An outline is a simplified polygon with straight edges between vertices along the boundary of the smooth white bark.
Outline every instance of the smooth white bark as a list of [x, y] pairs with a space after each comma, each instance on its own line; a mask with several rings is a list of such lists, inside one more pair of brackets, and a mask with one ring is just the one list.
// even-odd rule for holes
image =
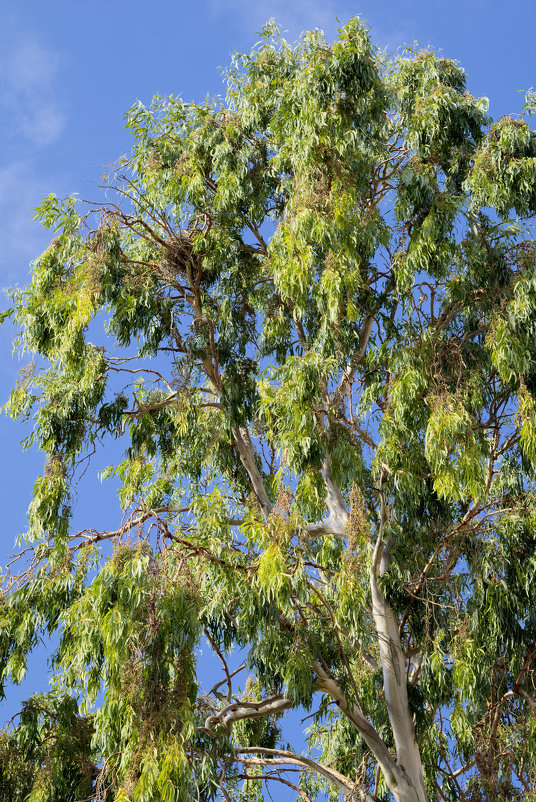
[[408, 777], [412, 786], [399, 795], [395, 789], [391, 788], [398, 802], [427, 802], [427, 797], [424, 780], [424, 774], [408, 700], [405, 659], [400, 642], [397, 619], [378, 584], [384, 544], [380, 536], [375, 549], [371, 572], [372, 614], [378, 638], [383, 675], [385, 697], [396, 750], [398, 765]]
[[326, 488], [326, 502], [328, 509], [328, 518], [318, 523], [309, 524], [306, 531], [311, 538], [328, 535], [333, 535], [339, 537], [344, 537], [346, 533], [346, 528], [349, 517], [341, 492], [334, 482], [332, 476], [330, 456], [326, 455], [321, 471]]
[[265, 717], [283, 712], [292, 708], [293, 704], [290, 700], [280, 695], [277, 695], [254, 702], [237, 701], [226, 706], [216, 714], [207, 717], [204, 725], [203, 730], [209, 733], [213, 734], [213, 727], [219, 725], [223, 725], [227, 733], [231, 733], [232, 725], [237, 721], [243, 719]]
[[414, 794], [412, 784], [403, 767], [398, 765], [391, 755], [383, 740], [367, 718], [359, 705], [348, 701], [338, 682], [327, 674], [318, 663], [313, 663], [313, 668], [319, 680], [317, 688], [332, 697], [340, 709], [354, 725], [364, 739], [377, 761], [383, 773], [388, 786], [395, 796], [397, 802], [420, 802], [420, 798]]

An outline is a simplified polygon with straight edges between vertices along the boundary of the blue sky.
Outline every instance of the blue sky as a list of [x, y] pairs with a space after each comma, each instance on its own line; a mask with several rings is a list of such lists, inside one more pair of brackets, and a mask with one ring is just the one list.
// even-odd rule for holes
[[[471, 92], [490, 97], [490, 114], [495, 118], [520, 111], [524, 90], [536, 84], [535, 36], [536, 0], [513, 0], [499, 3], [495, 0], [407, 0], [403, 3], [390, 0], [193, 0], [93, 0], [90, 4], [61, 0], [0, 1], [0, 286], [27, 284], [31, 261], [47, 244], [47, 236], [31, 219], [31, 210], [48, 191], [61, 195], [76, 192], [82, 197], [94, 196], [99, 178], [131, 142], [123, 127], [123, 114], [137, 99], [147, 103], [154, 93], [178, 93], [187, 101], [224, 92], [218, 67], [227, 66], [232, 49], [249, 50], [257, 39], [256, 33], [271, 16], [282, 25], [289, 40], [308, 28], [321, 27], [331, 39], [340, 23], [357, 14], [369, 24], [374, 42], [392, 52], [414, 42], [440, 50], [446, 57], [458, 59], [467, 72]], [[24, 529], [25, 514], [34, 479], [43, 465], [39, 454], [20, 452], [19, 442], [26, 433], [2, 415], [0, 423], [2, 450], [0, 493], [3, 526], [0, 547], [0, 564], [5, 562], [17, 534]], [[119, 518], [110, 498], [94, 478], [79, 503], [78, 520], [81, 526], [102, 524], [103, 528], [115, 528]], [[11, 332], [7, 325], [0, 332], [0, 403], [4, 402], [21, 364], [11, 359]], [[19, 698], [27, 696], [31, 686], [27, 684], [10, 697], [0, 718], [10, 718]], [[42, 663], [37, 663], [37, 675], [43, 671]]]

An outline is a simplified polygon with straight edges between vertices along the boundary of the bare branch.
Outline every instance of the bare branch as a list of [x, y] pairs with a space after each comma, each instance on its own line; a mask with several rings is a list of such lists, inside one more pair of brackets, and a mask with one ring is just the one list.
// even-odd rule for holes
[[360, 362], [365, 354], [372, 330], [374, 319], [373, 315], [369, 314], [365, 317], [360, 336], [359, 348], [352, 357], [342, 378], [337, 389], [333, 395], [332, 404], [336, 406], [341, 403], [345, 389], [351, 386], [353, 382]]
[[215, 737], [213, 729], [214, 726], [222, 725], [229, 735], [233, 725], [237, 720], [264, 717], [280, 713], [293, 707], [292, 701], [280, 695], [275, 695], [256, 702], [237, 701], [228, 705], [216, 714], [208, 717], [205, 722], [203, 730], [210, 733]]
[[[308, 802], [312, 802], [309, 796], [301, 789], [289, 780], [282, 777], [271, 774], [253, 775], [244, 774], [239, 776], [240, 779], [245, 779], [251, 781], [277, 781], [293, 789], [297, 794]], [[242, 763], [246, 765], [252, 765], [260, 763], [262, 761], [240, 759], [236, 758]]]
[[313, 770], [334, 784], [340, 791], [347, 792], [353, 790], [354, 784], [336, 770], [318, 763], [310, 758], [285, 750], [272, 749], [261, 747], [249, 747], [245, 748], [235, 748], [235, 754], [257, 754], [264, 755], [271, 758], [270, 762], [266, 760], [259, 761], [251, 760], [265, 766], [275, 763], [281, 764], [296, 765]]
[[238, 668], [231, 672], [227, 673], [225, 678], [221, 680], [213, 686], [209, 692], [209, 695], [218, 695], [218, 688], [230, 680], [239, 673], [246, 667], [246, 663], [242, 663]]

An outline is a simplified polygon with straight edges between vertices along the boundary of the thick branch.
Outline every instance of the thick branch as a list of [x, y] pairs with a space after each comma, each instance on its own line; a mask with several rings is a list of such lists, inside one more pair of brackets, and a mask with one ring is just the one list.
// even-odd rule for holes
[[414, 793], [399, 799], [411, 799], [417, 802], [426, 802], [427, 798], [424, 781], [424, 775], [418, 746], [416, 741], [413, 722], [409, 707], [404, 656], [400, 642], [397, 619], [378, 584], [381, 563], [385, 544], [380, 534], [374, 552], [371, 573], [372, 615], [377, 632], [383, 673], [385, 697], [399, 765], [410, 779]]
[[[383, 740], [367, 718], [359, 705], [348, 701], [338, 682], [327, 674], [319, 663], [314, 662], [312, 667], [318, 678], [318, 689], [326, 693], [333, 698], [341, 710], [357, 729], [378, 762], [387, 783], [397, 799], [412, 799], [402, 794], [412, 786], [403, 766], [396, 764]], [[397, 795], [397, 791], [402, 792]]]
[[341, 492], [334, 482], [332, 477], [331, 462], [329, 455], [326, 455], [321, 472], [326, 486], [327, 496], [327, 503], [329, 514], [328, 518], [318, 523], [309, 524], [307, 528], [308, 535], [311, 537], [317, 537], [323, 535], [332, 535], [344, 537], [346, 532], [346, 527], [349, 517]]
[[222, 725], [229, 735], [233, 725], [237, 720], [264, 717], [283, 712], [292, 708], [293, 704], [290, 700], [280, 695], [276, 695], [256, 702], [237, 701], [228, 705], [216, 714], [208, 717], [202, 729], [206, 732], [214, 736], [213, 725]]
[[271, 511], [271, 505], [258, 467], [256, 462], [254, 448], [247, 428], [243, 427], [234, 427], [232, 431], [235, 443], [239, 453], [242, 464], [246, 470], [252, 484], [253, 489], [265, 516], [268, 517]]

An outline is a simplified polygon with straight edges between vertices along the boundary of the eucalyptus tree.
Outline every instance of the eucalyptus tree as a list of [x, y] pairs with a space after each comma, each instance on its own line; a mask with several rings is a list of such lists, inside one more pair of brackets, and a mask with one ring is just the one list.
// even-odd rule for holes
[[[330, 45], [317, 30], [290, 46], [270, 24], [253, 53], [236, 57], [227, 73], [228, 97], [191, 105], [174, 96], [131, 108], [127, 118], [134, 149], [118, 163], [99, 202], [86, 205], [48, 195], [37, 214], [54, 236], [48, 249], [35, 261], [29, 289], [13, 291], [10, 314], [20, 328], [19, 347], [30, 356], [6, 407], [11, 416], [35, 421], [33, 440], [46, 455], [44, 474], [36, 480], [20, 560], [5, 571], [0, 628], [0, 667], [4, 682], [21, 682], [35, 643], [52, 635], [51, 691], [30, 698], [0, 739], [1, 798], [15, 800], [260, 800], [271, 791], [312, 799], [411, 800], [532, 799], [536, 751], [536, 590], [534, 465], [536, 460], [536, 250], [531, 227], [536, 205], [536, 137], [523, 115], [490, 121], [486, 101], [468, 93], [463, 69], [425, 50], [389, 59], [372, 45], [363, 24], [354, 18]], [[93, 458], [121, 454], [102, 476], [117, 485], [121, 510], [105, 532], [77, 519], [73, 496]]]

